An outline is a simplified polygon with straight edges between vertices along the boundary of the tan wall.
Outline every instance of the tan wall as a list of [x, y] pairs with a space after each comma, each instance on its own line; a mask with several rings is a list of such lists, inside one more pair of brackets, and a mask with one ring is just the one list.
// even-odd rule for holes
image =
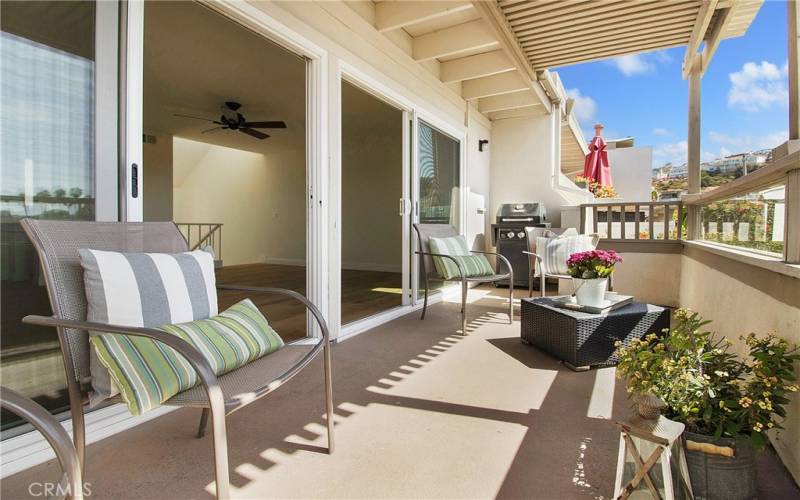
[[[682, 257], [680, 297], [681, 305], [700, 312], [705, 318], [713, 321], [710, 328], [734, 341], [736, 350], [745, 353], [745, 346], [738, 339], [739, 335], [751, 332], [762, 334], [773, 332], [796, 344], [800, 344], [800, 280], [753, 266], [747, 265], [693, 248], [686, 248]], [[800, 481], [800, 397], [795, 395], [787, 411], [789, 416], [784, 425], [785, 429], [773, 437], [773, 442], [781, 457], [796, 480]], [[800, 374], [800, 363], [795, 370]]]
[[174, 217], [177, 222], [223, 222], [223, 258], [225, 265], [261, 263], [270, 258], [276, 258], [289, 263], [302, 263], [305, 259], [305, 214], [304, 207], [305, 177], [304, 154], [294, 155], [288, 153], [266, 156], [258, 154], [177, 138], [174, 142]]
[[145, 221], [173, 221], [173, 139], [171, 135], [155, 131], [145, 131], [145, 134], [155, 136], [156, 144], [143, 143], [143, 155], [142, 172], [144, 208], [143, 217]]

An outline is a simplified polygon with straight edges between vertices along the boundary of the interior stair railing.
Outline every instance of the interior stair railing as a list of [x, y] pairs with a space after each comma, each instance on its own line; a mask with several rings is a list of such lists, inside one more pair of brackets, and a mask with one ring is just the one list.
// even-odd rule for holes
[[222, 250], [222, 231], [223, 223], [198, 223], [176, 222], [176, 224], [186, 240], [191, 251], [192, 250], [210, 248], [213, 252], [216, 266], [221, 268], [223, 263]]

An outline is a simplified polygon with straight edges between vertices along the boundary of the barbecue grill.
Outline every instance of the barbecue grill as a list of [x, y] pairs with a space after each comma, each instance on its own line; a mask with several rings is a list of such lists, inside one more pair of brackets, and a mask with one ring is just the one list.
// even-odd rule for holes
[[[514, 271], [515, 286], [528, 287], [529, 265], [528, 257], [521, 252], [528, 250], [528, 245], [525, 227], [542, 227], [549, 228], [551, 224], [546, 222], [546, 209], [539, 203], [510, 203], [500, 205], [496, 217], [495, 224], [492, 224], [492, 244], [497, 247], [497, 252], [505, 257], [510, 261]], [[507, 280], [496, 284], [508, 286]]]

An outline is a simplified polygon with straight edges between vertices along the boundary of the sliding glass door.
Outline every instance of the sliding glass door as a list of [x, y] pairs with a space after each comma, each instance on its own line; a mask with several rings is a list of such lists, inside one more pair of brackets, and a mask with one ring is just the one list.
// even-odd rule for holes
[[[27, 2], [3, 1], [0, 5], [0, 77], [3, 83], [0, 99], [0, 192], [2, 307], [0, 370], [4, 385], [34, 399], [56, 414], [68, 407], [59, 343], [54, 329], [23, 325], [20, 318], [29, 314], [51, 314], [37, 255], [18, 223], [21, 218], [88, 220], [117, 220], [116, 99], [117, 4], [110, 2]], [[16, 417], [4, 412], [2, 418], [3, 438], [21, 422]], [[98, 144], [98, 138], [108, 137], [111, 143]]]

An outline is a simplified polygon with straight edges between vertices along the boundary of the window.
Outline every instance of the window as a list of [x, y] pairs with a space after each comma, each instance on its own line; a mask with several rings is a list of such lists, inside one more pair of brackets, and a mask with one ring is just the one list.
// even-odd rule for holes
[[[0, 193], [2, 284], [2, 366], [0, 370], [4, 384], [35, 400], [56, 414], [68, 407], [59, 343], [54, 329], [22, 325], [21, 318], [27, 314], [51, 314], [48, 297], [40, 275], [38, 258], [18, 222], [21, 217], [91, 220], [95, 218], [94, 132], [95, 128], [95, 2], [7, 2], [0, 4], [2, 20], [0, 38], [0, 77], [2, 81], [0, 104], [0, 182]], [[1, 425], [4, 431], [19, 424], [20, 420], [4, 412]]]
[[728, 199], [704, 205], [701, 210], [702, 224], [701, 239], [751, 249], [757, 252], [782, 257], [784, 248], [785, 194], [785, 185], [781, 184]]
[[419, 200], [420, 209], [419, 218], [421, 223], [430, 223], [451, 224], [458, 227], [460, 172], [460, 145], [458, 141], [425, 123], [420, 121], [419, 128]]

